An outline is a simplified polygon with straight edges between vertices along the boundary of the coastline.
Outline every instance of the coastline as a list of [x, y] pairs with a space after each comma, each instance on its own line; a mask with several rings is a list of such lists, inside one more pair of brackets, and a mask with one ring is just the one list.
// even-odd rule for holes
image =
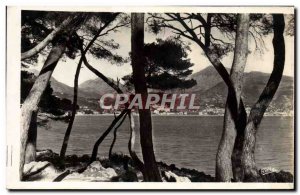
[[[198, 115], [194, 114], [196, 115], [189, 114], [185, 115], [181, 114], [152, 114], [151, 116], [155, 117], [162, 116], [174, 116], [191, 117], [197, 117], [195, 116], [203, 117], [207, 117], [205, 116], [212, 117], [223, 117], [224, 115], [225, 114], [208, 115]], [[294, 117], [294, 115], [275, 114], [273, 114], [269, 113], [271, 114], [266, 114], [263, 116], [268, 117]], [[114, 116], [114, 114], [76, 114], [76, 116]], [[137, 116], [140, 114], [135, 113], [132, 115]]]
[[[112, 182], [142, 182], [143, 180], [142, 173], [135, 167], [131, 158], [126, 155], [113, 153], [110, 159], [102, 157], [98, 158], [91, 163], [89, 163], [90, 157], [89, 155], [84, 155], [80, 156], [74, 155], [67, 155], [63, 164], [59, 157], [60, 156], [49, 149], [37, 151], [37, 160], [26, 165], [25, 167], [26, 181], [82, 181], [97, 182], [101, 181]], [[215, 178], [212, 176], [199, 171], [195, 169], [179, 168], [174, 164], [169, 165], [163, 162], [156, 162], [160, 170], [163, 182], [215, 182]], [[263, 182], [271, 182], [292, 183], [294, 180], [292, 173], [271, 168], [259, 169], [259, 173]]]

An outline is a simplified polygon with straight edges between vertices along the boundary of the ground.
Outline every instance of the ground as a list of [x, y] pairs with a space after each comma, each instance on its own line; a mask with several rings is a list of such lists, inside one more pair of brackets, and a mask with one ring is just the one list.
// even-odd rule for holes
[[[90, 158], [88, 155], [79, 156], [75, 155], [67, 155], [63, 164], [58, 155], [50, 150], [37, 151], [37, 161], [24, 165], [24, 171], [25, 175], [23, 180], [30, 181], [86, 181], [95, 182], [99, 181], [126, 182], [141, 182], [143, 179], [141, 172], [135, 168], [131, 159], [129, 156], [121, 154], [112, 154], [111, 159], [105, 158], [100, 158], [88, 165]], [[161, 172], [163, 181], [166, 182], [215, 182], [215, 178], [202, 172], [200, 172], [194, 169], [181, 168], [177, 168], [174, 164], [168, 165], [162, 162], [158, 162], [158, 165]], [[283, 171], [278, 171], [274, 169], [264, 170], [259, 171], [263, 182], [293, 182], [293, 176], [291, 173]]]

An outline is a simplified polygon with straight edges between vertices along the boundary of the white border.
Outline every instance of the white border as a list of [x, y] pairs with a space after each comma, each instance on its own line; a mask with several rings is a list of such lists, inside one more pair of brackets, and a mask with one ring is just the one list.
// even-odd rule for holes
[[[294, 184], [284, 183], [150, 183], [124, 183], [120, 182], [116, 183], [112, 182], [19, 182], [19, 178], [18, 174], [20, 138], [19, 132], [20, 126], [20, 108], [19, 103], [20, 91], [19, 87], [20, 79], [20, 24], [20, 13], [21, 9], [34, 10], [81, 11], [102, 11], [125, 12], [197, 12], [228, 13], [277, 13], [294, 14], [294, 8], [290, 6], [282, 7], [242, 7], [238, 6], [232, 7], [197, 7], [193, 6], [185, 7], [174, 7], [169, 6], [163, 7], [159, 6], [151, 7], [141, 7], [137, 6], [133, 7], [93, 7], [89, 6], [79, 7], [65, 7], [61, 6], [49, 7], [41, 6], [35, 7], [27, 6], [19, 7], [8, 7], [7, 14], [9, 22], [7, 24], [7, 76], [7, 95], [6, 99], [7, 109], [7, 156], [7, 188], [12, 189], [271, 189], [290, 189], [294, 188]], [[10, 160], [11, 152], [13, 152], [12, 157], [12, 163]]]

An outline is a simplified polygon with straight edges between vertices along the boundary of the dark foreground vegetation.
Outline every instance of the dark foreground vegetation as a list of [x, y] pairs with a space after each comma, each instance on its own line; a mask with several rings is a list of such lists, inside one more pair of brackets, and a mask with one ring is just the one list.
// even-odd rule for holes
[[[83, 181], [89, 181], [93, 182], [100, 181], [125, 182], [139, 182], [143, 181], [142, 173], [137, 169], [136, 169], [132, 160], [128, 155], [113, 153], [110, 158], [99, 158], [87, 167], [90, 159], [90, 155], [84, 155], [80, 156], [74, 155], [66, 155], [64, 165], [62, 165], [58, 154], [55, 153], [49, 150], [38, 151], [37, 162], [33, 162], [27, 165], [26, 164], [27, 173], [25, 177], [27, 181], [74, 181], [78, 180]], [[198, 171], [194, 169], [180, 168], [173, 164], [169, 165], [163, 162], [158, 162], [157, 164], [161, 174], [163, 182], [215, 182], [215, 177], [208, 175], [203, 172]], [[259, 172], [263, 182], [277, 182], [286, 183], [293, 182], [293, 176], [290, 172], [269, 170], [259, 170]]]

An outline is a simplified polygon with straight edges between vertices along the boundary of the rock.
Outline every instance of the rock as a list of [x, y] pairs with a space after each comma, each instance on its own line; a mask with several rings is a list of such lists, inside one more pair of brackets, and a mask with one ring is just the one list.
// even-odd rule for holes
[[116, 182], [138, 182], [138, 177], [136, 173], [137, 172], [131, 171], [133, 170], [129, 170], [127, 171], [124, 173], [123, 173], [120, 175], [112, 178], [111, 181]]
[[34, 161], [24, 165], [24, 180], [27, 181], [53, 181], [61, 172], [54, 168], [54, 166], [49, 162], [45, 161], [41, 161], [37, 162]]
[[215, 181], [214, 177], [210, 176], [211, 175], [206, 175], [206, 174], [202, 172], [197, 172], [199, 173], [195, 174], [192, 176], [190, 178], [192, 182], [215, 182]]
[[170, 171], [166, 171], [165, 173], [164, 171], [166, 181], [169, 182], [191, 182], [191, 180], [187, 177], [183, 177], [179, 176], [174, 173]]
[[111, 179], [112, 178], [117, 176], [117, 175], [114, 169], [110, 168], [104, 168], [99, 161], [95, 161], [90, 165], [88, 166], [86, 170], [82, 173], [73, 173], [64, 178], [63, 181], [110, 181]]
[[[263, 182], [277, 182], [276, 176], [275, 173], [269, 173], [267, 174], [261, 175], [261, 178]], [[254, 178], [254, 181], [256, 181], [256, 178]]]
[[277, 173], [276, 178], [277, 176], [277, 182], [288, 182], [292, 183], [294, 179], [293, 180], [293, 176], [290, 172], [280, 171], [281, 172]]
[[48, 150], [41, 150], [36, 152], [36, 160], [39, 161], [48, 161], [52, 163], [52, 164], [56, 164], [54, 163], [59, 160], [59, 155], [55, 153], [51, 150], [47, 149]]
[[103, 167], [100, 162], [101, 161], [95, 161], [89, 165], [87, 169], [88, 171], [88, 169], [92, 170], [96, 170], [99, 169], [99, 170], [103, 169]]
[[36, 152], [36, 158], [38, 158], [51, 157], [55, 154], [54, 153], [52, 150], [48, 149], [45, 150], [41, 150]]
[[178, 168], [174, 165], [176, 164], [171, 164], [169, 167], [171, 171], [173, 171], [177, 169]]
[[280, 171], [276, 169], [271, 167], [265, 167], [267, 168], [263, 168], [259, 170], [259, 172], [261, 175], [265, 175], [271, 173], [277, 173]]
[[283, 171], [278, 171], [280, 172], [273, 172], [266, 174], [262, 175], [261, 173], [261, 177], [263, 181], [264, 182], [273, 182], [288, 183], [292, 183], [293, 181], [293, 175], [291, 173]]
[[80, 162], [88, 162], [90, 160], [90, 156], [86, 154], [80, 157], [79, 158]]
[[42, 162], [37, 162], [33, 161], [29, 163], [24, 165], [24, 169], [23, 171], [24, 175], [29, 175], [34, 173], [35, 172], [39, 172], [40, 170], [45, 168], [45, 167], [50, 165], [50, 163], [46, 161]]

